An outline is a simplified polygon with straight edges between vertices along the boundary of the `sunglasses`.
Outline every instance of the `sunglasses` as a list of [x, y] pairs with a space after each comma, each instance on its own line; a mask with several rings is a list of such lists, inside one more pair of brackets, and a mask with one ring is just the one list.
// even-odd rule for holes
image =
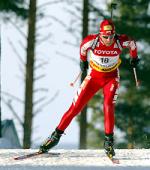
[[103, 35], [102, 37], [105, 39], [113, 39], [114, 38], [114, 34], [107, 36]]

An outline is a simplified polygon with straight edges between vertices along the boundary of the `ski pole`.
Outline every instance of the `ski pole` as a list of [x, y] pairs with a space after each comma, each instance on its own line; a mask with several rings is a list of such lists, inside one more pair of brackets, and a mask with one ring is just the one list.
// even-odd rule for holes
[[74, 87], [75, 84], [80, 77], [82, 73], [82, 72], [81, 70], [73, 82], [70, 83], [70, 86]]
[[111, 3], [111, 19], [113, 19], [113, 9], [116, 9], [117, 8], [117, 4], [115, 3]]
[[137, 78], [136, 68], [134, 66], [133, 69], [134, 75], [136, 86], [137, 87], [139, 87], [139, 82]]

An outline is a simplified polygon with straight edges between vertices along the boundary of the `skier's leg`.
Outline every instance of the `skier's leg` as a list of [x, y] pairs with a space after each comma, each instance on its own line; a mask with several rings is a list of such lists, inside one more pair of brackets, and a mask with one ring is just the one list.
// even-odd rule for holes
[[114, 129], [114, 116], [115, 104], [117, 97], [118, 93], [118, 89], [119, 85], [118, 81], [115, 78], [113, 79], [103, 87], [104, 99], [104, 119], [105, 133], [108, 134], [112, 134]]
[[115, 104], [117, 97], [117, 93], [119, 84], [117, 79], [114, 79], [112, 80], [104, 86], [103, 90], [104, 96], [104, 118], [105, 134], [105, 139], [104, 146], [106, 154], [111, 157], [112, 156], [116, 155], [115, 154], [113, 147], [114, 140], [113, 139], [114, 124], [115, 120], [114, 116]]
[[56, 145], [57, 145], [59, 141], [61, 136], [66, 128], [67, 128], [71, 121], [81, 110], [87, 103], [91, 98], [99, 89], [100, 88], [98, 82], [97, 84], [95, 80], [92, 80], [91, 76], [87, 76], [82, 83], [78, 91], [77, 90], [77, 95], [74, 97], [73, 102], [70, 107], [68, 111], [64, 114], [59, 124], [56, 129], [52, 134], [51, 136], [47, 138], [47, 139], [40, 147], [40, 151], [45, 152], [49, 152], [47, 151]]
[[57, 128], [57, 129], [62, 130], [64, 131], [68, 126], [72, 120], [83, 108], [87, 103], [99, 89], [100, 87], [100, 86], [95, 79], [93, 79], [89, 76], [88, 75], [82, 83], [78, 91], [77, 92], [76, 96], [75, 96], [71, 105], [69, 109], [63, 116]]

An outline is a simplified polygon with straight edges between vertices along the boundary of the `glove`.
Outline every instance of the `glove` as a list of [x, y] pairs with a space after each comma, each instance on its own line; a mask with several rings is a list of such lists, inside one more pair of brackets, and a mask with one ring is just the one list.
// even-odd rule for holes
[[139, 63], [140, 59], [137, 57], [136, 58], [132, 58], [130, 59], [130, 63], [131, 67], [136, 67]]
[[80, 60], [80, 67], [83, 73], [84, 72], [88, 69], [88, 61], [84, 61]]

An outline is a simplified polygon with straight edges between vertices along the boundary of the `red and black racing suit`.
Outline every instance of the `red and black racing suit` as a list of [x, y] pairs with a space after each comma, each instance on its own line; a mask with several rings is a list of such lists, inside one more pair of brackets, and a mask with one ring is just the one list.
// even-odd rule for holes
[[117, 98], [119, 83], [119, 72], [118, 68], [121, 62], [120, 55], [122, 51], [123, 48], [129, 48], [130, 55], [133, 59], [137, 57], [137, 48], [135, 42], [125, 35], [118, 35], [114, 40], [113, 44], [110, 46], [105, 46], [101, 40], [100, 37], [94, 49], [92, 49], [92, 45], [98, 35], [99, 34], [93, 34], [95, 35], [90, 35], [85, 38], [82, 42], [80, 48], [80, 59], [86, 62], [88, 54], [90, 54], [90, 57], [89, 62], [90, 68], [89, 72], [78, 90], [76, 96], [75, 96], [71, 105], [67, 112], [65, 112], [58, 126], [57, 125], [57, 129], [64, 131], [68, 126], [72, 120], [83, 108], [87, 103], [99, 89], [103, 89], [104, 101], [103, 107], [104, 113], [104, 120], [105, 134], [113, 134], [114, 126], [114, 106]]

